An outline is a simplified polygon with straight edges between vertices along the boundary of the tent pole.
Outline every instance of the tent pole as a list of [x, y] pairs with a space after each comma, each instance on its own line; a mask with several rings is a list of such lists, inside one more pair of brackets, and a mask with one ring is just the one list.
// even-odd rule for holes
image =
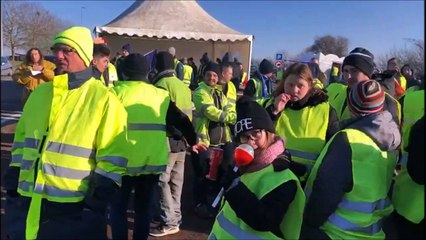
[[251, 66], [252, 52], [253, 36], [252, 36], [249, 38], [248, 39], [250, 43], [249, 52], [248, 66], [247, 71], [247, 75], [249, 79], [251, 75], [250, 76], [251, 72], [250, 73], [251, 69]]

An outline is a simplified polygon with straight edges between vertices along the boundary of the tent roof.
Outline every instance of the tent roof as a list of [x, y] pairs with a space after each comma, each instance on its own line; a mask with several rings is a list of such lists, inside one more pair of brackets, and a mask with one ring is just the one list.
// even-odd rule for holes
[[252, 40], [252, 35], [246, 35], [232, 29], [223, 24], [211, 16], [194, 0], [173, 1], [155, 0], [148, 0], [144, 1], [136, 1], [130, 7], [109, 23], [102, 27], [95, 27], [96, 33], [102, 33], [144, 37], [150, 37], [173, 39], [185, 39], [223, 41], [233, 41]]

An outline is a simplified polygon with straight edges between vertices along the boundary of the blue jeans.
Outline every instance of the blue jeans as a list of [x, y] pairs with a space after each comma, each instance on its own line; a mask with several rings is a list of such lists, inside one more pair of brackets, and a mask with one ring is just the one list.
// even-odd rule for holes
[[148, 238], [150, 222], [152, 217], [152, 202], [155, 191], [154, 191], [158, 184], [159, 174], [152, 174], [150, 175], [128, 176], [123, 176], [122, 181], [122, 186], [111, 202], [110, 215], [111, 230], [113, 239], [128, 239], [127, 212], [129, 199], [132, 189], [134, 189], [134, 208], [135, 212], [133, 234], [133, 239], [146, 239]]
[[169, 162], [166, 171], [160, 175], [159, 181], [160, 191], [161, 221], [167, 226], [174, 227], [178, 227], [181, 223], [182, 216], [181, 211], [181, 197], [184, 179], [184, 173], [186, 152], [171, 153], [170, 151], [169, 156]]

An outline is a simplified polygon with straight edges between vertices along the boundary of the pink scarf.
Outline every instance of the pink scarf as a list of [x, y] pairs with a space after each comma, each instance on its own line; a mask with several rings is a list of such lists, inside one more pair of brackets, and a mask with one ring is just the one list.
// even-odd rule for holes
[[266, 149], [257, 154], [255, 152], [255, 158], [253, 162], [247, 166], [241, 167], [240, 170], [241, 173], [247, 173], [254, 172], [260, 170], [264, 168], [273, 162], [279, 155], [283, 153], [285, 149], [284, 146], [284, 141], [281, 137], [276, 137], [274, 142]]

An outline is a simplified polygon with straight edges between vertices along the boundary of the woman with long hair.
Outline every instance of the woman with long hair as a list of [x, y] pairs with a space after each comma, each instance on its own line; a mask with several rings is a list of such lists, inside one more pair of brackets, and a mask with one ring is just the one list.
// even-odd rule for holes
[[25, 59], [23, 63], [17, 68], [11, 78], [18, 83], [24, 86], [22, 94], [22, 101], [24, 105], [25, 103], [31, 93], [36, 87], [45, 82], [52, 81], [54, 77], [54, 69], [57, 67], [52, 62], [45, 60], [39, 48], [32, 48], [27, 51]]

